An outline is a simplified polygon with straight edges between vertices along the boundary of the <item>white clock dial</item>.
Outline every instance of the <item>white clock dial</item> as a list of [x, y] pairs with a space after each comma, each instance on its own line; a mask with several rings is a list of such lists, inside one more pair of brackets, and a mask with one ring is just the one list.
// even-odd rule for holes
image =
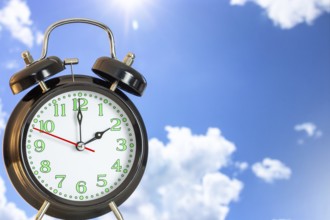
[[[66, 200], [79, 201], [88, 201], [100, 198], [114, 191], [126, 178], [130, 172], [136, 155], [136, 138], [132, 124], [126, 112], [115, 102], [106, 96], [96, 92], [84, 90], [75, 90], [62, 93], [52, 98], [39, 107], [35, 114], [32, 118], [25, 139], [25, 146], [23, 149], [25, 155], [31, 172], [39, 183], [51, 193]], [[81, 121], [81, 141], [80, 138], [79, 117]], [[78, 117], [79, 108], [82, 114]], [[91, 142], [83, 144], [91, 140]]]

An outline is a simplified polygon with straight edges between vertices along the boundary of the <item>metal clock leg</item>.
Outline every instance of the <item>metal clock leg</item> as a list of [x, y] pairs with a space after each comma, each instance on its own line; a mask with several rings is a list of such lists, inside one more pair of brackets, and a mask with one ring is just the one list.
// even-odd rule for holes
[[50, 204], [49, 202], [45, 200], [43, 204], [39, 210], [35, 218], [35, 220], [42, 220], [42, 219], [50, 205]]
[[124, 219], [117, 206], [115, 203], [115, 201], [114, 203], [113, 201], [109, 203], [109, 205], [117, 220], [124, 220]]

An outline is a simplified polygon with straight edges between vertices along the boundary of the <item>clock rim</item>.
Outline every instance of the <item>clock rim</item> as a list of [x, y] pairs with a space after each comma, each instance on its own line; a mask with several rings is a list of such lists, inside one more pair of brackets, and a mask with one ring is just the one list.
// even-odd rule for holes
[[[46, 214], [57, 218], [84, 219], [93, 218], [111, 211], [108, 205], [112, 200], [119, 206], [130, 197], [136, 188], [141, 180], [146, 166], [148, 153], [148, 145], [146, 129], [142, 118], [139, 112], [135, 106], [124, 93], [117, 89], [114, 93], [108, 89], [111, 86], [107, 83], [94, 77], [75, 75], [75, 81], [73, 84], [71, 76], [64, 76], [51, 79], [45, 82], [51, 89], [46, 94], [42, 94], [40, 88], [36, 87], [29, 92], [17, 105], [9, 118], [5, 132], [3, 144], [3, 152], [7, 173], [12, 183], [21, 196], [34, 208], [39, 209], [45, 199], [51, 203]], [[96, 92], [106, 96], [111, 99], [115, 98], [114, 102], [121, 106], [132, 122], [137, 122], [133, 125], [137, 142], [137, 148], [134, 163], [129, 174], [121, 184], [112, 192], [98, 199], [87, 201], [70, 201], [57, 196], [44, 188], [28, 170], [28, 164], [23, 152], [24, 143], [30, 119], [34, 114], [43, 104], [53, 97], [67, 91], [80, 90], [78, 89]], [[138, 149], [139, 142], [142, 145]], [[114, 196], [115, 192], [119, 194]]]

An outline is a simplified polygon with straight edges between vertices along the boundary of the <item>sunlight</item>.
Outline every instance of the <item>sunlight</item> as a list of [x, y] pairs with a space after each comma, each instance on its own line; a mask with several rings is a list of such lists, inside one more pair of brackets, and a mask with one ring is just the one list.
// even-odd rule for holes
[[127, 13], [128, 14], [130, 14], [134, 12], [135, 11], [139, 11], [139, 12], [144, 8], [150, 3], [150, 0], [113, 0], [113, 6], [117, 7], [121, 9]]
[[149, 12], [152, 2], [152, 0], [115, 0], [111, 1], [111, 6], [122, 12], [123, 17], [124, 21], [124, 25], [125, 33], [128, 34], [129, 30], [133, 30], [135, 31], [139, 29], [139, 19], [141, 19], [141, 15], [143, 17], [148, 17], [150, 18]]

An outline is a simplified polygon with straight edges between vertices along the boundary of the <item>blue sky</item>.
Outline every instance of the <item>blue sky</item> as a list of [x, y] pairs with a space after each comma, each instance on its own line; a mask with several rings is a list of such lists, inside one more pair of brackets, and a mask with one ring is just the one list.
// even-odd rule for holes
[[[20, 53], [27, 48], [36, 60], [41, 54], [40, 36], [50, 24], [61, 19], [73, 17], [91, 18], [107, 24], [114, 33], [118, 57], [122, 59], [129, 50], [136, 54], [135, 68], [143, 74], [149, 83], [142, 99], [130, 96], [141, 112], [148, 130], [150, 150], [149, 162], [145, 176], [137, 191], [121, 208], [127, 219], [184, 219], [245, 219], [249, 220], [298, 219], [330, 220], [330, 159], [330, 40], [330, 0], [320, 0], [243, 0], [173, 1], [129, 0], [130, 6], [118, 0], [56, 1], [35, 1], [9, 0], [0, 2], [0, 117], [0, 139], [2, 139], [4, 126], [12, 110], [26, 92], [13, 96], [7, 83], [11, 75], [24, 67]], [[104, 32], [92, 26], [80, 25], [71, 25], [58, 28], [52, 33], [48, 55], [57, 55], [63, 59], [67, 57], [79, 57], [80, 64], [74, 67], [75, 72], [89, 75], [93, 75], [90, 69], [96, 58], [109, 54], [109, 44]], [[16, 192], [7, 176], [3, 165], [0, 172], [0, 219], [26, 220], [36, 213]], [[110, 214], [101, 219], [114, 219]], [[69, 74], [69, 69], [60, 74]]]

